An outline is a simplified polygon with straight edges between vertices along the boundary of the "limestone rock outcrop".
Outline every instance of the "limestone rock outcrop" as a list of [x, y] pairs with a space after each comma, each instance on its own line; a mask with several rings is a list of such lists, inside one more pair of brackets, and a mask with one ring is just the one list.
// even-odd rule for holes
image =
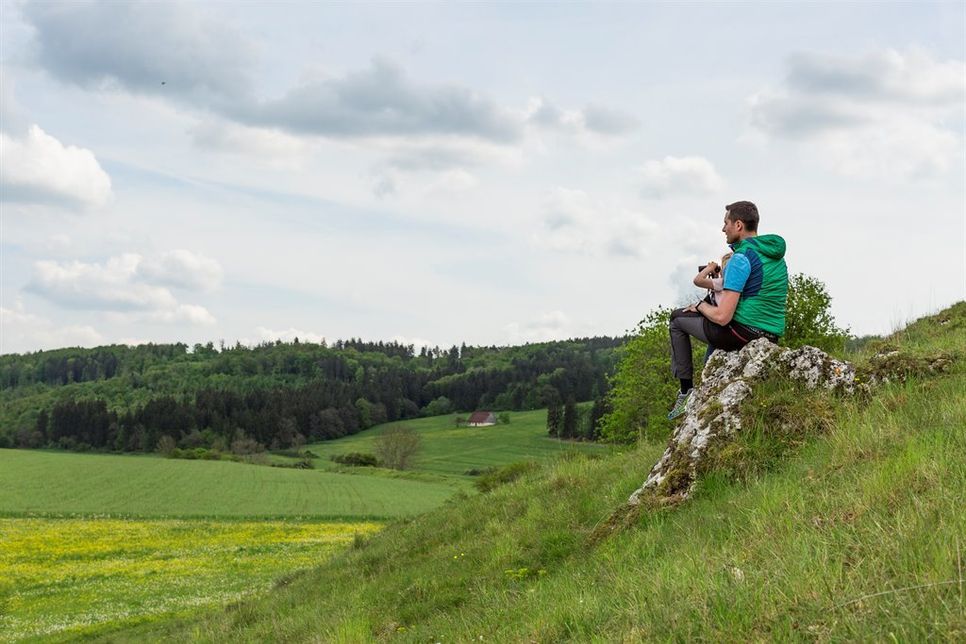
[[834, 359], [819, 349], [808, 346], [793, 350], [780, 347], [764, 339], [757, 339], [736, 352], [715, 351], [704, 368], [700, 386], [696, 387], [687, 405], [685, 413], [661, 459], [655, 464], [643, 485], [630, 496], [628, 504], [636, 507], [648, 498], [664, 501], [679, 501], [688, 497], [693, 489], [697, 474], [710, 445], [727, 440], [741, 430], [740, 406], [752, 393], [756, 385], [770, 377], [782, 377], [801, 382], [808, 389], [822, 388], [853, 395], [857, 386], [855, 368], [849, 363]]

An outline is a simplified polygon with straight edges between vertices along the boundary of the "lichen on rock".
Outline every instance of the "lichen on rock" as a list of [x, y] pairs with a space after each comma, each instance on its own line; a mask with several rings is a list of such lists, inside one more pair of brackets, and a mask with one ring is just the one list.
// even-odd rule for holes
[[693, 490], [697, 475], [712, 446], [721, 446], [742, 429], [740, 409], [742, 403], [752, 395], [756, 385], [770, 378], [783, 378], [802, 383], [806, 388], [853, 394], [856, 387], [856, 370], [850, 363], [834, 359], [819, 349], [808, 346], [793, 350], [780, 347], [764, 339], [757, 339], [736, 352], [715, 351], [703, 370], [701, 384], [693, 392], [681, 421], [675, 430], [663, 455], [651, 470], [643, 485], [630, 496], [628, 504], [634, 506], [663, 499], [672, 499], [676, 502], [686, 499]]

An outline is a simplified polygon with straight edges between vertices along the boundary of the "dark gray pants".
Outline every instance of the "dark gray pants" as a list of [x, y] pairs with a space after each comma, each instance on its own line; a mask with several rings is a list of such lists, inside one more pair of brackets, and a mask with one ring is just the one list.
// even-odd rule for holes
[[[685, 311], [684, 309], [675, 309], [671, 314], [669, 327], [671, 344], [672, 372], [676, 379], [693, 380], [692, 344], [690, 339], [693, 337], [708, 345], [712, 349], [721, 349], [727, 351], [738, 350], [746, 343], [733, 333], [729, 326], [722, 326], [710, 321], [698, 312]], [[706, 355], [706, 361], [710, 354], [710, 350]]]
[[692, 336], [705, 344], [709, 343], [705, 330], [705, 317], [699, 313], [685, 311], [681, 309], [677, 309], [672, 312], [669, 328], [670, 335], [672, 374], [677, 379], [693, 380]]

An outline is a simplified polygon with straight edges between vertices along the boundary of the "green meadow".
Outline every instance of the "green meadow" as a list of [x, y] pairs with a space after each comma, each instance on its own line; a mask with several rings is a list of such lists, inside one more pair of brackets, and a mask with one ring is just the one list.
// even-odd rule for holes
[[546, 423], [546, 409], [522, 412], [510, 412], [510, 423], [483, 427], [456, 427], [455, 419], [460, 416], [466, 418], [469, 414], [456, 414], [388, 423], [339, 440], [312, 444], [306, 447], [321, 458], [316, 467], [334, 468], [329, 456], [352, 452], [373, 453], [377, 437], [394, 426], [403, 425], [416, 431], [421, 439], [421, 447], [412, 470], [448, 476], [465, 477], [467, 471], [502, 466], [524, 459], [545, 462], [572, 451], [600, 454], [606, 453], [611, 449], [607, 445], [556, 440], [547, 436]]
[[397, 479], [379, 476], [350, 476], [332, 472], [266, 467], [226, 461], [181, 460], [147, 456], [79, 454], [0, 449], [0, 513], [13, 514], [134, 516], [139, 517], [243, 517], [386, 518], [414, 514], [437, 506], [458, 489], [451, 483]]
[[[392, 425], [383, 425], [344, 439], [308, 446], [318, 457], [311, 471], [223, 461], [168, 459], [152, 455], [118, 455], [25, 450], [0, 450], [0, 642], [27, 638], [70, 639], [180, 616], [268, 592], [306, 569], [317, 567], [352, 543], [378, 532], [386, 523], [429, 511], [472, 491], [472, 477], [465, 472], [527, 460], [547, 462], [564, 453], [608, 451], [601, 445], [563, 443], [546, 437], [545, 411], [511, 413], [511, 424], [480, 428], [454, 427], [455, 416], [419, 419], [403, 423], [421, 434], [421, 452], [412, 471], [344, 467], [329, 460], [332, 454], [373, 450], [375, 439]], [[291, 460], [272, 456], [277, 463]]]
[[124, 624], [131, 625], [166, 616], [185, 614], [205, 606], [220, 605], [271, 589], [282, 576], [318, 565], [356, 539], [381, 529], [381, 524], [369, 522], [226, 521], [162, 519], [0, 518], [0, 642], [32, 637], [71, 638]]

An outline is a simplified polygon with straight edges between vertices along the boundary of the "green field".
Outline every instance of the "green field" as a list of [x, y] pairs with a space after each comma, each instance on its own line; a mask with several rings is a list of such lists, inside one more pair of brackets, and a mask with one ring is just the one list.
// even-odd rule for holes
[[99, 631], [107, 625], [132, 624], [187, 612], [206, 606], [219, 605], [270, 589], [280, 577], [318, 564], [342, 549], [357, 535], [369, 535], [382, 527], [376, 523], [331, 523], [280, 521], [139, 520], [123, 519], [0, 518], [0, 642], [35, 636], [76, 636]]
[[334, 467], [328, 456], [350, 452], [373, 453], [375, 438], [395, 425], [410, 427], [422, 437], [421, 449], [416, 459], [414, 470], [450, 476], [455, 475], [463, 476], [468, 470], [505, 465], [517, 461], [529, 459], [544, 463], [564, 453], [576, 450], [585, 453], [607, 454], [609, 447], [601, 444], [560, 441], [546, 436], [546, 409], [522, 412], [510, 412], [511, 423], [485, 427], [455, 427], [456, 416], [468, 417], [465, 413], [403, 421], [381, 425], [355, 435], [336, 440], [309, 445], [308, 449], [321, 457], [317, 467]]
[[223, 461], [172, 460], [157, 457], [62, 453], [0, 449], [0, 514], [95, 515], [150, 517], [244, 517], [385, 518], [414, 514], [439, 505], [459, 488], [451, 483], [416, 481], [388, 477], [340, 474], [332, 472], [276, 468]]
[[386, 424], [344, 439], [307, 446], [318, 455], [314, 470], [287, 469], [225, 461], [167, 459], [152, 455], [117, 455], [0, 449], [0, 518], [0, 558], [0, 641], [14, 641], [25, 637], [72, 638], [179, 615], [269, 591], [280, 578], [321, 564], [356, 538], [380, 530], [384, 520], [406, 517], [438, 507], [455, 494], [473, 490], [467, 470], [494, 467], [524, 460], [549, 461], [564, 453], [609, 451], [603, 445], [563, 443], [546, 437], [545, 411], [511, 413], [511, 424], [480, 428], [455, 428], [452, 415], [403, 422], [421, 435], [421, 451], [412, 472], [343, 467], [328, 459], [333, 453], [372, 452], [376, 438], [393, 425]]

